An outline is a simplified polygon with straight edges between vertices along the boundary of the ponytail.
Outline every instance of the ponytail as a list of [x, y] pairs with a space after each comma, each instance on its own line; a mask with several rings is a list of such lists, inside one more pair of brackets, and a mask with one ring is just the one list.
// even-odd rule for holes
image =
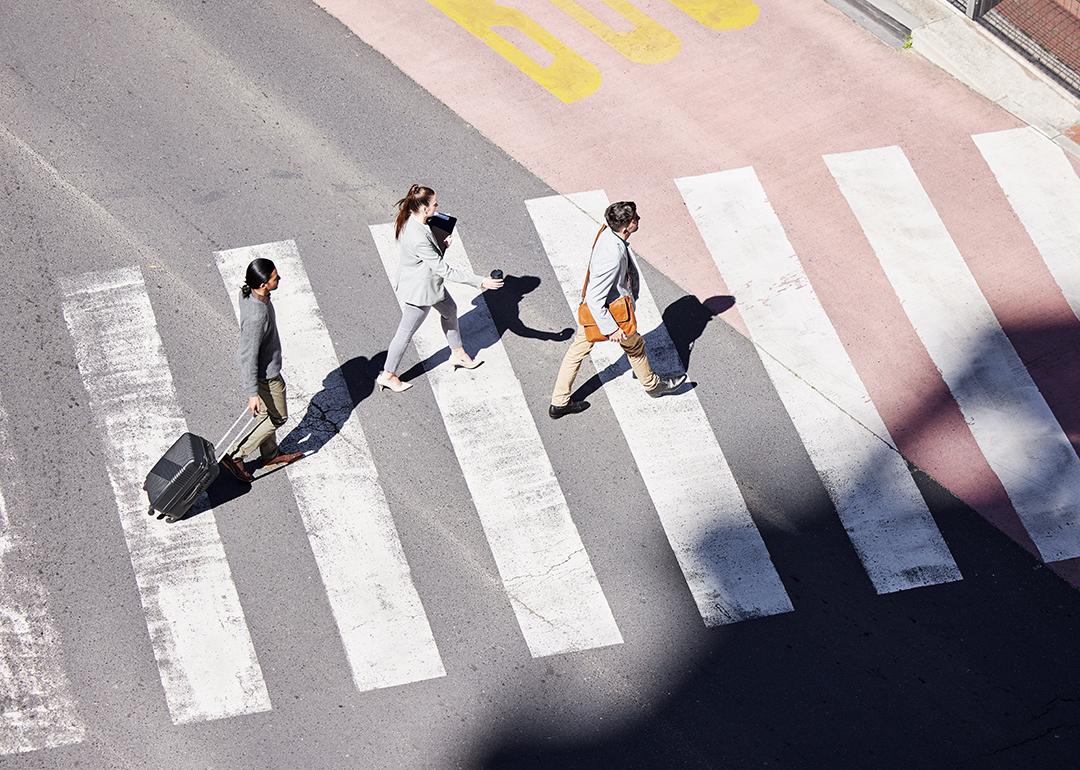
[[276, 267], [273, 261], [265, 258], [257, 258], [249, 263], [246, 269], [245, 278], [245, 282], [240, 288], [241, 294], [243, 298], [249, 298], [253, 289], [257, 289], [264, 284], [269, 282]]
[[429, 205], [435, 193], [431, 188], [413, 183], [404, 197], [396, 203], [398, 210], [395, 222], [395, 238], [399, 238], [402, 231], [410, 215], [419, 210], [421, 206]]

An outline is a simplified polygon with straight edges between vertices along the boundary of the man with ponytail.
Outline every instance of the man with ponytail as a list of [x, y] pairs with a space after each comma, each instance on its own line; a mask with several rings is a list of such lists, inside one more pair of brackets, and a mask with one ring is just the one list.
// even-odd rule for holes
[[435, 190], [414, 183], [403, 198], [396, 203], [398, 210], [395, 223], [395, 235], [399, 249], [399, 266], [393, 285], [403, 305], [402, 319], [388, 350], [384, 369], [375, 380], [380, 389], [402, 392], [412, 387], [411, 383], [401, 381], [396, 373], [406, 348], [430, 310], [434, 308], [441, 316], [441, 324], [451, 351], [450, 360], [454, 368], [474, 369], [482, 363], [471, 358], [464, 349], [460, 333], [456, 305], [444, 288], [445, 281], [468, 284], [488, 291], [503, 287], [503, 280], [475, 275], [453, 266], [445, 260], [444, 253], [452, 238], [440, 242], [426, 223], [436, 213], [438, 202]]
[[244, 465], [244, 458], [259, 450], [264, 466], [290, 463], [302, 458], [303, 452], [281, 453], [277, 445], [276, 430], [287, 421], [286, 385], [281, 375], [282, 362], [280, 341], [277, 329], [276, 316], [270, 295], [278, 286], [281, 278], [272, 260], [258, 257], [248, 265], [239, 303], [240, 319], [239, 359], [242, 382], [248, 400], [247, 408], [257, 420], [252, 429], [235, 448], [222, 458], [221, 464], [239, 480], [250, 483], [254, 478]]

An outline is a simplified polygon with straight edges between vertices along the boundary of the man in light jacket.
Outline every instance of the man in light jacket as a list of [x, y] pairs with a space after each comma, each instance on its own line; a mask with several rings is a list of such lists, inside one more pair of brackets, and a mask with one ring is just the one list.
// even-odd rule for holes
[[[592, 250], [585, 300], [600, 331], [623, 348], [639, 381], [651, 397], [658, 397], [676, 390], [686, 381], [686, 374], [668, 379], [660, 378], [652, 369], [647, 357], [644, 338], [637, 332], [627, 336], [611, 315], [607, 305], [625, 295], [636, 301], [640, 284], [639, 272], [628, 244], [629, 237], [638, 229], [640, 218], [633, 202], [622, 201], [611, 204], [605, 211], [606, 228], [599, 236]], [[570, 393], [582, 362], [588, 355], [594, 343], [587, 340], [584, 328], [579, 324], [575, 337], [562, 362], [556, 381], [548, 414], [553, 420], [585, 410], [589, 405], [587, 401], [570, 402]]]

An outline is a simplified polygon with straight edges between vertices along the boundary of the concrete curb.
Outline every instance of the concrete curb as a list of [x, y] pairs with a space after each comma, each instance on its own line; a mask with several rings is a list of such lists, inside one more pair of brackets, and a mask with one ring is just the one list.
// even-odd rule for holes
[[958, 9], [945, 0], [863, 0], [911, 31], [912, 49], [973, 90], [989, 99], [1051, 139], [1080, 159], [1080, 101], [983, 27], [969, 19]]
[[865, 29], [873, 34], [883, 42], [895, 48], [901, 48], [910, 36], [911, 28], [900, 19], [898, 14], [891, 13], [887, 10], [880, 8], [869, 0], [826, 0], [826, 2], [839, 10]]

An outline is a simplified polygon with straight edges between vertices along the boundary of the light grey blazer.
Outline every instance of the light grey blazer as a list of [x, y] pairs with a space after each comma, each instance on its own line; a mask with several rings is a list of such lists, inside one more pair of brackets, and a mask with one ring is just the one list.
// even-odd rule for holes
[[609, 335], [615, 332], [618, 325], [611, 315], [607, 306], [621, 296], [629, 296], [636, 301], [640, 285], [640, 275], [635, 258], [627, 243], [608, 227], [600, 235], [591, 254], [589, 280], [586, 289], [586, 302], [601, 333]]
[[431, 306], [439, 302], [445, 297], [444, 282], [449, 281], [480, 287], [484, 278], [452, 266], [445, 260], [442, 249], [428, 226], [420, 222], [419, 217], [409, 217], [397, 241], [399, 249], [399, 263], [394, 285], [395, 291], [402, 302], [416, 306]]

